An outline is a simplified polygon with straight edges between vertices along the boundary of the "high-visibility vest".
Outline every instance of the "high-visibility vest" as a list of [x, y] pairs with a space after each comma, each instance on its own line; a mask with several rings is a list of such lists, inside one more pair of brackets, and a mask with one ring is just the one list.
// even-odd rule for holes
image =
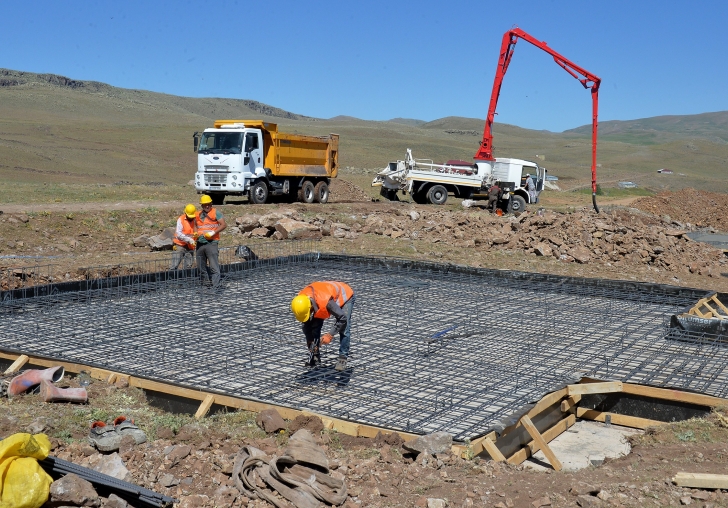
[[[216, 217], [216, 211], [213, 207], [207, 215], [206, 215], [204, 220], [201, 219], [201, 214], [204, 212], [200, 211], [196, 212], [196, 221], [198, 232], [201, 237], [206, 232], [211, 231], [215, 231], [220, 225]], [[217, 232], [207, 241], [219, 240], [220, 236]]]
[[[194, 219], [189, 219], [186, 214], [182, 214], [178, 219], [178, 221], [181, 221], [182, 227], [182, 233], [187, 236], [192, 237], [194, 233]], [[175, 235], [173, 241], [176, 245], [184, 247], [190, 249], [189, 244], [183, 240], [177, 237], [177, 230], [175, 227]]]
[[333, 298], [341, 308], [354, 294], [352, 288], [348, 285], [342, 282], [330, 281], [322, 281], [320, 282], [313, 282], [300, 291], [299, 294], [307, 296], [314, 300], [318, 308], [314, 315], [315, 318], [326, 319], [330, 317], [330, 312], [325, 308], [329, 300]]

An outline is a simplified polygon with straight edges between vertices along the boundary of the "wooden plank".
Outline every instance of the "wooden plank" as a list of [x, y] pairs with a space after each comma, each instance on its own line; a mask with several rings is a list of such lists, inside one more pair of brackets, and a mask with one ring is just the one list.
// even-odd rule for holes
[[623, 384], [619, 381], [613, 381], [611, 382], [603, 382], [569, 385], [567, 387], [569, 395], [598, 394], [605, 393], [614, 393], [623, 391]]
[[577, 403], [581, 400], [581, 395], [577, 394], [577, 395], [570, 396], [566, 399], [561, 402], [561, 412], [572, 412]]
[[665, 424], [665, 422], [654, 420], [605, 412], [601, 412], [596, 410], [585, 408], [577, 408], [576, 417], [595, 421], [606, 422], [606, 416], [609, 415], [611, 423], [632, 428], [643, 429]]
[[111, 373], [106, 380], [108, 384], [111, 384], [115, 383], [116, 380], [118, 375], [117, 373]]
[[[545, 440], [549, 442], [556, 438], [576, 423], [576, 416], [572, 414], [549, 429], [545, 431], [542, 435]], [[531, 441], [523, 448], [513, 454], [507, 459], [508, 463], [516, 465], [521, 464], [531, 456], [540, 450], [539, 445], [533, 441]]]
[[482, 441], [483, 446], [488, 453], [494, 461], [499, 462], [505, 462], [506, 460], [505, 456], [502, 454], [495, 444], [491, 439], [486, 438]]
[[533, 424], [528, 415], [521, 418], [522, 424], [534, 441], [539, 446], [549, 462], [556, 471], [560, 471], [563, 467], [561, 463], [550, 448], [546, 441]]
[[677, 486], [689, 488], [710, 489], [728, 489], [728, 475], [716, 474], [678, 472], [672, 480]]
[[208, 394], [202, 402], [194, 416], [196, 420], [197, 419], [201, 419], [207, 414], [215, 399], [214, 395]]
[[28, 362], [29, 358], [27, 355], [21, 355], [5, 370], [4, 374], [10, 374], [18, 372], [20, 368], [21, 368]]
[[708, 395], [700, 394], [665, 388], [660, 388], [624, 383], [623, 386], [623, 393], [664, 400], [687, 403], [709, 407], [716, 407], [728, 404], [728, 399], [724, 399]]
[[728, 307], [726, 307], [717, 297], [717, 293], [710, 298], [716, 304], [727, 314], [728, 314]]

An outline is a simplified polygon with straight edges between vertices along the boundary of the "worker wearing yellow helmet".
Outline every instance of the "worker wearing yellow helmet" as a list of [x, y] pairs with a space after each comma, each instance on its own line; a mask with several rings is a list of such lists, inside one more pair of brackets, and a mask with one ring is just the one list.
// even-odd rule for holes
[[[307, 366], [313, 367], [321, 363], [319, 347], [321, 343], [328, 344], [337, 332], [340, 336], [339, 356], [334, 370], [341, 371], [345, 370], [349, 353], [350, 342], [351, 317], [355, 298], [353, 290], [349, 285], [342, 282], [330, 281], [312, 282], [301, 290], [291, 303], [291, 309], [296, 319], [303, 324], [302, 328], [309, 352]], [[336, 317], [331, 332], [321, 336], [321, 331], [325, 320], [332, 316]]]
[[200, 199], [200, 203], [202, 210], [196, 213], [195, 221], [198, 234], [197, 243], [197, 266], [200, 271], [203, 284], [207, 285], [211, 281], [214, 288], [220, 287], [220, 273], [218, 257], [219, 254], [218, 245], [220, 234], [226, 227], [226, 223], [221, 212], [213, 208], [212, 200], [209, 195], [202, 195]]
[[173, 240], [173, 246], [174, 250], [170, 267], [170, 271], [178, 269], [180, 264], [183, 263], [183, 269], [191, 269], [194, 259], [194, 253], [196, 245], [196, 235], [197, 229], [195, 221], [196, 213], [196, 208], [194, 204], [189, 204], [184, 207], [184, 212], [177, 220], [175, 234]]

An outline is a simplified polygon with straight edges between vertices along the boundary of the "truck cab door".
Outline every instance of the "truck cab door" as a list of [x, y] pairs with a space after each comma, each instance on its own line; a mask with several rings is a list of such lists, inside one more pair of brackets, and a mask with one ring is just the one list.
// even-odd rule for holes
[[251, 132], [247, 132], [245, 138], [245, 146], [244, 150], [245, 156], [244, 163], [250, 173], [260, 176], [264, 173], [262, 158], [262, 139], [259, 131], [253, 131]]

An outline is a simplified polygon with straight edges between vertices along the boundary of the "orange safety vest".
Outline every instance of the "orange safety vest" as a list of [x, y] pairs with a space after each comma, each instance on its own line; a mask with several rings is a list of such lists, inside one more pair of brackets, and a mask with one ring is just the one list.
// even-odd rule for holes
[[[192, 237], [194, 234], [194, 229], [193, 225], [194, 219], [189, 219], [186, 214], [182, 214], [179, 218], [182, 222], [182, 234]], [[177, 245], [186, 248], [190, 248], [188, 243], [178, 238], [176, 233], [178, 233], [175, 226], [175, 236], [172, 241]]]
[[[198, 230], [201, 237], [205, 232], [209, 231], [213, 231], [217, 229], [220, 225], [216, 218], [216, 211], [213, 207], [205, 217], [204, 221], [200, 218], [202, 211], [196, 212], [196, 218], [195, 218]], [[219, 233], [215, 233], [213, 237], [207, 241], [219, 240], [220, 236]]]
[[299, 294], [307, 296], [314, 300], [318, 308], [314, 315], [315, 318], [326, 319], [330, 317], [330, 312], [325, 308], [328, 302], [332, 297], [341, 308], [354, 294], [352, 288], [348, 285], [342, 282], [328, 281], [313, 282], [300, 291]]

